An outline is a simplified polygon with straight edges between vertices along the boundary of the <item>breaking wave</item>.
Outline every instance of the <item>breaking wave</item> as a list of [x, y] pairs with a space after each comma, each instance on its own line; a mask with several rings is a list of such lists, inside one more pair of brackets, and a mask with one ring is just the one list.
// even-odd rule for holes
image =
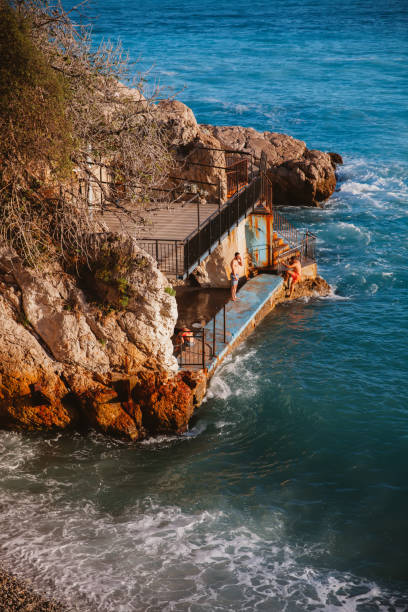
[[[63, 599], [78, 610], [115, 612], [129, 610], [300, 610], [335, 609], [360, 610], [365, 604], [372, 610], [406, 610], [408, 599], [388, 591], [372, 581], [361, 579], [349, 573], [334, 572], [313, 565], [310, 561], [326, 552], [321, 548], [291, 545], [286, 536], [286, 525], [282, 513], [273, 510], [254, 523], [232, 507], [217, 510], [187, 511], [175, 505], [161, 505], [150, 496], [114, 512], [108, 512], [95, 501], [64, 499], [63, 489], [70, 483], [48, 476], [28, 477], [27, 464], [44, 461], [42, 441], [28, 445], [22, 435], [2, 433], [2, 480], [8, 480], [8, 491], [1, 494], [1, 553], [16, 571], [30, 576], [36, 586]], [[12, 487], [18, 471], [22, 481], [18, 487]], [[59, 442], [55, 440], [50, 445], [51, 450]]]

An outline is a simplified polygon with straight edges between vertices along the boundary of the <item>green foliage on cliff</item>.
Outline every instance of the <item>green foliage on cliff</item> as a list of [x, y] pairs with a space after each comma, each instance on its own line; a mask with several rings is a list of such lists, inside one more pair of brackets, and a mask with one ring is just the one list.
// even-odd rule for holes
[[[89, 206], [102, 201], [112, 209], [129, 215], [134, 222], [143, 225], [143, 212], [153, 195], [165, 182], [172, 159], [160, 129], [154, 102], [155, 92], [146, 96], [144, 78], [130, 78], [127, 57], [120, 47], [106, 43], [95, 49], [90, 38], [90, 30], [73, 22], [58, 0], [0, 0], [0, 238], [11, 246], [32, 266], [44, 261], [61, 260], [89, 263], [93, 235], [102, 230]], [[130, 83], [132, 90], [120, 84], [124, 80]]]
[[25, 166], [44, 164], [47, 168], [59, 174], [66, 174], [71, 166], [70, 160], [73, 148], [72, 126], [67, 113], [67, 106], [69, 102], [69, 85], [64, 75], [55, 71], [50, 65], [47, 58], [41, 50], [33, 41], [32, 25], [27, 17], [8, 5], [5, 0], [0, 0], [0, 171], [7, 172], [8, 162], [19, 163]]

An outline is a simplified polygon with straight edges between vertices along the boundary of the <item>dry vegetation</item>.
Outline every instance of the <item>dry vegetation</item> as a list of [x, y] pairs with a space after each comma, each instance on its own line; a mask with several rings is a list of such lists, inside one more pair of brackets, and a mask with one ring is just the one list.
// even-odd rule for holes
[[[0, 207], [2, 239], [15, 248], [29, 265], [38, 265], [45, 260], [77, 257], [86, 258], [89, 251], [90, 237], [95, 228], [88, 204], [88, 189], [89, 179], [105, 204], [117, 209], [132, 209], [133, 220], [141, 217], [155, 190], [163, 186], [173, 162], [155, 117], [156, 90], [146, 95], [144, 76], [130, 79], [128, 59], [119, 46], [105, 44], [95, 49], [91, 43], [89, 28], [76, 25], [58, 1], [53, 3], [42, 0], [0, 0]], [[132, 89], [122, 86], [124, 81]]]

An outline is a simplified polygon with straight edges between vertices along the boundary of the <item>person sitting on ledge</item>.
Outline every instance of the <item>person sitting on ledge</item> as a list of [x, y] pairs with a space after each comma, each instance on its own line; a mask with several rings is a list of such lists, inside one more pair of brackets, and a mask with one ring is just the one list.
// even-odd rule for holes
[[231, 262], [231, 297], [232, 301], [237, 301], [236, 293], [237, 291], [239, 279], [239, 269], [242, 265], [242, 259], [240, 253], [236, 252], [232, 261]]
[[284, 282], [287, 283], [287, 291], [290, 290], [288, 295], [286, 292], [286, 297], [291, 298], [293, 293], [294, 286], [301, 278], [301, 265], [300, 261], [298, 257], [294, 256], [290, 260], [288, 265], [282, 262], [287, 269], [284, 278]]
[[180, 344], [180, 348], [193, 346], [194, 342], [194, 335], [192, 331], [187, 327], [183, 327], [180, 331], [178, 335], [179, 340]]

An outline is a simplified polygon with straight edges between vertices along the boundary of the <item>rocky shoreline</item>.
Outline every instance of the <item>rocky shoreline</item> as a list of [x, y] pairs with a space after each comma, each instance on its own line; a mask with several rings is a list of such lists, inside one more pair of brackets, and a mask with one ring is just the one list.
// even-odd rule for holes
[[0, 611], [5, 612], [68, 612], [68, 608], [56, 600], [50, 599], [40, 594], [33, 590], [29, 583], [22, 579], [15, 576], [0, 566]]
[[[112, 435], [135, 441], [152, 436], [185, 432], [195, 409], [201, 402], [206, 385], [205, 373], [178, 371], [172, 339], [177, 320], [175, 292], [170, 282], [160, 270], [155, 259], [138, 246], [137, 238], [105, 230], [92, 252], [92, 268], [74, 261], [71, 265], [57, 263], [38, 269], [28, 267], [12, 248], [0, 246], [0, 428], [16, 430], [87, 430], [91, 428]], [[199, 125], [191, 109], [180, 102], [168, 99], [157, 104], [158, 120], [177, 165], [175, 172], [192, 181], [207, 181], [220, 188], [220, 195], [226, 195], [226, 150], [247, 152], [256, 160], [262, 151], [266, 156], [277, 202], [318, 206], [333, 193], [336, 185], [335, 168], [341, 156], [307, 149], [306, 144], [287, 135], [270, 132], [257, 132], [251, 128]], [[224, 253], [221, 264], [228, 268], [229, 260]], [[209, 286], [218, 286], [213, 279]]]

